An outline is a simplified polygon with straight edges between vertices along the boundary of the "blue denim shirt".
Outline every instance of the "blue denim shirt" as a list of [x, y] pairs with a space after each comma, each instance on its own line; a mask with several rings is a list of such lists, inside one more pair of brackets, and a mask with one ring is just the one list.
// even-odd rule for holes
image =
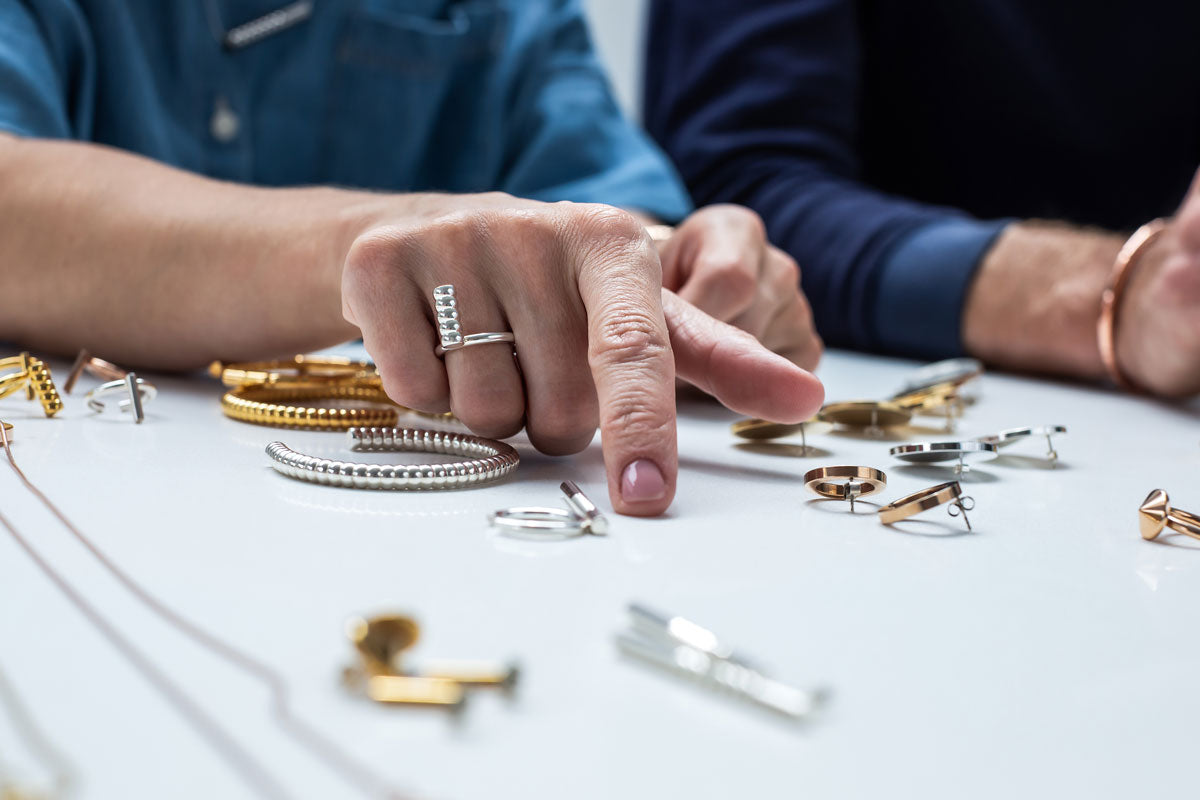
[[314, 0], [311, 18], [237, 50], [222, 46], [225, 32], [287, 5], [287, 0], [0, 0], [0, 128], [23, 136], [66, 138], [104, 143], [215, 178], [272, 186], [331, 184], [380, 190], [469, 192], [499, 190], [534, 199], [606, 203], [642, 210], [672, 222], [689, 212], [689, 200], [673, 168], [657, 148], [620, 114], [592, 46], [578, 0]]

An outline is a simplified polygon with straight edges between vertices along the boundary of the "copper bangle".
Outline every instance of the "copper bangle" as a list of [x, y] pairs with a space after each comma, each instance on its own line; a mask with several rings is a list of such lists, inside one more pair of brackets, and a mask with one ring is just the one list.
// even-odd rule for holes
[[1100, 314], [1097, 326], [1098, 347], [1103, 365], [1111, 380], [1119, 387], [1127, 391], [1139, 391], [1138, 387], [1124, 375], [1118, 363], [1116, 349], [1116, 341], [1119, 306], [1136, 264], [1140, 257], [1167, 228], [1167, 222], [1162, 219], [1156, 219], [1140, 227], [1124, 244], [1117, 255], [1108, 285], [1102, 292]]

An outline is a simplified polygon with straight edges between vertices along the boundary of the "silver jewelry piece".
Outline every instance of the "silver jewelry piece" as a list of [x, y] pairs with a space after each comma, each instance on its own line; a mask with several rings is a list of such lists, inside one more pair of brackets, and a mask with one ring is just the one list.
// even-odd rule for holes
[[538, 507], [516, 507], [498, 510], [488, 515], [490, 525], [513, 536], [542, 538], [546, 535], [568, 538], [584, 534], [608, 535], [608, 520], [573, 481], [564, 481], [560, 486], [569, 509]]
[[694, 680], [702, 686], [743, 699], [793, 720], [801, 721], [810, 717], [827, 703], [831, 693], [824, 689], [806, 690], [784, 684], [769, 677], [742, 657], [719, 642], [711, 632], [683, 617], [673, 617], [650, 611], [641, 606], [632, 605], [628, 608], [631, 625], [629, 630], [618, 633], [616, 643], [621, 652], [667, 670], [679, 676]]
[[349, 449], [356, 452], [416, 452], [445, 454], [466, 457], [467, 461], [444, 464], [410, 464], [388, 465], [359, 463], [318, 458], [293, 451], [281, 442], [273, 442], [265, 448], [275, 470], [289, 477], [310, 482], [350, 488], [387, 490], [453, 490], [471, 487], [499, 480], [514, 471], [520, 462], [518, 452], [506, 443], [462, 433], [403, 428], [371, 428], [355, 427], [348, 430]]
[[912, 372], [896, 395], [904, 395], [923, 390], [944, 383], [962, 383], [980, 375], [985, 371], [981, 361], [971, 358], [955, 358], [929, 364]]
[[437, 318], [440, 344], [435, 347], [435, 354], [440, 358], [447, 352], [475, 345], [497, 343], [515, 343], [515, 338], [512, 332], [490, 332], [471, 334], [463, 334], [457, 304], [456, 294], [453, 285], [436, 286], [433, 292], [435, 314]]
[[1047, 443], [1048, 451], [1046, 455], [1052, 466], [1056, 466], [1059, 456], [1053, 445], [1053, 436], [1067, 434], [1067, 427], [1060, 425], [1047, 425], [1008, 429], [993, 435], [980, 437], [978, 441], [995, 445], [999, 448], [1003, 448], [1023, 439], [1031, 437], [1044, 437]]
[[984, 461], [994, 459], [999, 453], [996, 445], [978, 441], [970, 440], [959, 442], [914, 443], [892, 447], [889, 452], [894, 457], [912, 463], [938, 463], [955, 461], [955, 474], [960, 475], [971, 470], [965, 461], [970, 460]]
[[132, 412], [135, 423], [139, 424], [145, 420], [144, 404], [154, 399], [157, 395], [157, 388], [148, 381], [138, 378], [134, 372], [129, 372], [121, 379], [109, 381], [89, 391], [86, 395], [87, 404], [91, 410], [100, 413], [105, 412], [106, 406], [101, 397], [120, 393], [127, 396], [118, 403], [120, 411], [128, 413]]

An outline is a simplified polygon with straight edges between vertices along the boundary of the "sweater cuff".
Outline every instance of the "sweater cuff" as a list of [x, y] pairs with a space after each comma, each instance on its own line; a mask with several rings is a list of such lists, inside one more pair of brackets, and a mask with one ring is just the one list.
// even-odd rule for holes
[[966, 294], [978, 266], [997, 236], [1011, 220], [983, 222], [956, 218], [927, 225], [916, 230], [898, 243], [884, 262], [879, 274], [874, 317], [876, 340], [886, 352], [932, 360], [962, 355], [962, 317]]

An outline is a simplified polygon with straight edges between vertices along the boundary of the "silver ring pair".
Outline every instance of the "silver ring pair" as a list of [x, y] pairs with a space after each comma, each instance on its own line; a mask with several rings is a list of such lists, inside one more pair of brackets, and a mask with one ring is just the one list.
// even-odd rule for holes
[[439, 357], [443, 357], [445, 353], [474, 345], [500, 343], [515, 344], [515, 338], [513, 332], [489, 332], [470, 334], [463, 334], [454, 286], [449, 284], [436, 287], [433, 291], [434, 307], [438, 322], [440, 344], [435, 347], [435, 354]]

